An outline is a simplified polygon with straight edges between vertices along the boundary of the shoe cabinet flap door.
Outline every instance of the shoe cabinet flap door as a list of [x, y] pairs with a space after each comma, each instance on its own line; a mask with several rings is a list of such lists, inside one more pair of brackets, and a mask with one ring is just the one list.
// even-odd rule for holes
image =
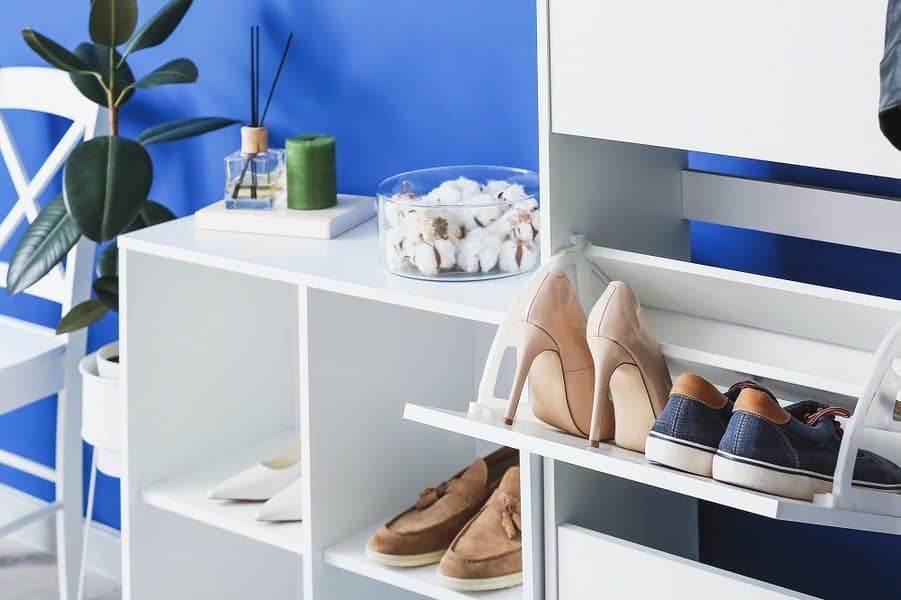
[[628, 0], [549, 0], [551, 127], [554, 132], [901, 178], [901, 164], [896, 151], [881, 134], [877, 118], [880, 86], [879, 69], [883, 51], [887, 0], [729, 0]]

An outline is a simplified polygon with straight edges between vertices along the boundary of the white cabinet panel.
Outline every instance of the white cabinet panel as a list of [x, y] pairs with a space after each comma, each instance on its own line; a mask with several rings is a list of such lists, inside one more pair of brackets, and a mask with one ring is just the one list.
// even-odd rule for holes
[[901, 155], [884, 139], [878, 127], [879, 70], [884, 38], [886, 0], [646, 0], [550, 0], [551, 128], [555, 132], [887, 176], [901, 177]]
[[596, 597], [611, 598], [677, 598], [690, 597], [696, 600], [762, 600], [813, 599], [811, 597], [643, 546], [569, 524], [558, 527], [558, 600], [579, 600]]

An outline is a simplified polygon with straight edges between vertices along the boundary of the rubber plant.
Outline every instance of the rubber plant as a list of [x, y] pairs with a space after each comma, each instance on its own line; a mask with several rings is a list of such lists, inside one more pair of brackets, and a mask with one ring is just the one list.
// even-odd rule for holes
[[[63, 166], [62, 192], [46, 205], [24, 233], [13, 253], [7, 275], [7, 289], [10, 294], [21, 292], [35, 283], [61, 262], [82, 236], [99, 243], [111, 241], [121, 234], [176, 218], [168, 208], [148, 198], [153, 178], [153, 167], [146, 146], [189, 138], [234, 124], [239, 121], [217, 117], [194, 118], [161, 124], [148, 129], [133, 140], [119, 135], [119, 111], [133, 96], [136, 90], [174, 84], [195, 83], [199, 71], [190, 60], [182, 58], [168, 62], [140, 79], [135, 78], [127, 60], [131, 54], [163, 44], [180, 23], [194, 0], [171, 0], [139, 29], [137, 0], [91, 0], [89, 28], [91, 42], [83, 42], [71, 51], [34, 30], [25, 29], [22, 34], [27, 45], [49, 64], [68, 73], [72, 81], [84, 96], [107, 109], [109, 121], [109, 135], [96, 137], [75, 148]], [[114, 240], [99, 255], [93, 284], [94, 298], [73, 307], [58, 323], [57, 333], [73, 331], [92, 324], [110, 310], [118, 312], [118, 280], [117, 247]]]

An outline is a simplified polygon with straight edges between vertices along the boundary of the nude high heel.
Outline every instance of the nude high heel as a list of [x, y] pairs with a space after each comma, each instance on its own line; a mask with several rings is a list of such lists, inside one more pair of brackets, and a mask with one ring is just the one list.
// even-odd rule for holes
[[552, 268], [542, 277], [538, 277], [523, 293], [509, 314], [508, 321], [504, 324], [506, 345], [517, 348], [517, 365], [505, 418], [506, 425], [513, 423], [526, 378], [531, 373], [529, 386], [532, 409], [536, 417], [549, 424], [574, 435], [587, 437], [591, 416], [591, 394], [593, 382], [593, 364], [584, 333], [586, 321], [584, 312], [566, 274], [558, 268]]
[[615, 437], [615, 445], [644, 453], [646, 438], [656, 419], [665, 407], [672, 383], [663, 355], [637, 298], [629, 286], [622, 282], [615, 281], [610, 283], [589, 314], [587, 329], [587, 342], [595, 365], [594, 398], [588, 445], [598, 447], [599, 441]]

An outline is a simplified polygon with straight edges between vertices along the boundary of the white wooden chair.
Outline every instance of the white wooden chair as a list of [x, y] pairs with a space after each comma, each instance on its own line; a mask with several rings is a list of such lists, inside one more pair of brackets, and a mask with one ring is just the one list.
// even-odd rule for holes
[[[58, 392], [55, 469], [0, 449], [0, 462], [55, 484], [55, 501], [32, 512], [0, 526], [0, 537], [29, 524], [55, 514], [60, 588], [60, 598], [70, 600], [76, 597], [81, 547], [82, 502], [81, 389], [78, 365], [86, 351], [86, 334], [84, 330], [58, 337], [53, 329], [0, 315], [0, 415]], [[10, 245], [12, 237], [24, 220], [33, 221], [39, 212], [38, 199], [79, 142], [105, 133], [104, 110], [83, 97], [63, 72], [46, 68], [1, 68], [0, 73], [0, 109], [19, 109], [56, 115], [72, 120], [72, 124], [32, 179], [28, 177], [6, 122], [0, 112], [0, 151], [19, 198], [0, 222], [0, 248]], [[60, 304], [62, 314], [89, 297], [94, 249], [93, 242], [83, 238], [69, 253], [65, 266], [59, 266], [25, 292]], [[0, 287], [5, 287], [8, 264], [0, 261]]]

